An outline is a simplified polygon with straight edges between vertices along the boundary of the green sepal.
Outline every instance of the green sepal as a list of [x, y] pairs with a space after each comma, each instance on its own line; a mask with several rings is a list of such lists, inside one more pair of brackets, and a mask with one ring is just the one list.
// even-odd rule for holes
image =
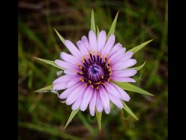
[[35, 57], [35, 59], [41, 61], [39, 62], [43, 62], [53, 66], [60, 69], [64, 70], [64, 68], [60, 67], [57, 65], [56, 65], [54, 61], [50, 60], [43, 59]]
[[115, 33], [115, 28], [117, 23], [117, 19], [118, 17], [119, 11], [118, 11], [112, 24], [108, 33], [107, 38], [107, 40], [110, 35]]
[[134, 92], [146, 95], [153, 96], [155, 96], [153, 94], [149, 93], [149, 92], [142, 89], [129, 83], [125, 82], [118, 82], [112, 81], [121, 88], [125, 90]]
[[58, 32], [54, 27], [54, 29], [59, 38], [62, 42], [65, 46], [65, 40]]
[[96, 33], [95, 23], [94, 12], [92, 9], [91, 16], [91, 30], [92, 30]]
[[128, 52], [131, 51], [134, 53], [138, 52], [140, 50], [152, 41], [154, 40], [152, 39], [150, 40], [149, 40], [133, 48], [128, 51]]
[[131, 110], [125, 103], [126, 102], [122, 101], [124, 106], [124, 108], [123, 109], [129, 113], [129, 114], [137, 120], [139, 120], [136, 116]]
[[65, 130], [66, 128], [72, 120], [77, 113], [78, 113], [79, 109], [75, 110], [72, 110], [72, 111], [69, 118], [68, 119], [68, 120], [64, 128]]
[[46, 92], [49, 91], [53, 89], [53, 85], [49, 85], [49, 86], [39, 89], [33, 92], [38, 92], [38, 93], [42, 92]]

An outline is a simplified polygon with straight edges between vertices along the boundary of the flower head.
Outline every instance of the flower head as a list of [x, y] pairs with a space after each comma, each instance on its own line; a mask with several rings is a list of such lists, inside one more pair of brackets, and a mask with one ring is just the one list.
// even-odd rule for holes
[[105, 31], [98, 32], [100, 30], [95, 28], [94, 13], [92, 9], [91, 20], [91, 29], [88, 34], [88, 37], [84, 36], [74, 45], [71, 41], [65, 39], [54, 29], [60, 39], [67, 48], [71, 54], [61, 52], [60, 57], [62, 58], [54, 61], [39, 58], [35, 58], [38, 60], [44, 62], [62, 70], [56, 74], [59, 75], [64, 74], [55, 80], [54, 80], [52, 85], [42, 88], [35, 92], [44, 92], [49, 91], [57, 94], [60, 99], [68, 105], [72, 105], [72, 111], [68, 120], [64, 128], [66, 128], [72, 119], [79, 110], [84, 111], [89, 108], [90, 113], [93, 117], [96, 114], [99, 130], [101, 130], [101, 118], [103, 110], [104, 110], [106, 114], [109, 114], [111, 110], [110, 105], [111, 102], [120, 109], [124, 109], [126, 111], [133, 117], [137, 120], [139, 119], [135, 115], [126, 104], [125, 101], [130, 101], [130, 96], [124, 91], [126, 90], [131, 91], [142, 94], [153, 96], [151, 93], [133, 85], [128, 82], [134, 82], [136, 81], [130, 77], [133, 76], [145, 65], [145, 61], [142, 65], [136, 67], [130, 68], [131, 66], [135, 65], [137, 61], [134, 59], [132, 59], [133, 54], [137, 52], [153, 40], [149, 40], [135, 47], [128, 51], [119, 43], [115, 43], [115, 37], [114, 33], [117, 21], [118, 13], [117, 13], [109, 31], [107, 36]]
[[126, 48], [121, 45], [123, 44], [117, 43], [115, 45], [115, 35], [111, 34], [107, 40], [106, 36], [106, 32], [102, 30], [96, 37], [95, 32], [91, 30], [88, 34], [88, 38], [84, 36], [76, 43], [77, 47], [69, 40], [65, 40], [64, 44], [67, 48], [71, 54], [61, 52], [60, 56], [62, 60], [59, 59], [55, 60], [55, 64], [65, 69], [64, 72], [65, 75], [61, 76], [54, 81], [53, 80], [53, 85], [54, 90], [64, 90], [59, 97], [60, 99], [64, 99], [67, 105], [72, 105], [72, 110], [77, 110], [78, 108], [82, 111], [85, 111], [89, 105], [90, 114], [94, 117], [95, 111], [100, 112], [104, 110], [106, 114], [110, 114], [110, 102], [111, 102], [120, 109], [123, 108], [122, 100], [126, 101], [130, 101], [130, 96], [122, 89], [120, 87], [113, 83], [113, 81], [120, 82], [135, 82], [135, 80], [130, 77], [135, 75], [137, 71], [134, 69], [127, 69], [136, 64], [136, 60], [132, 58], [134, 52], [126, 52]]

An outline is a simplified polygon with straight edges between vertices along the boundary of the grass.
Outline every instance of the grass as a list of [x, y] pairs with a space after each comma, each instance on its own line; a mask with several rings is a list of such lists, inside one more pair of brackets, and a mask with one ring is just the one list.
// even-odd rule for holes
[[[167, 127], [168, 123], [167, 118], [168, 111], [167, 106], [168, 102], [167, 97], [168, 97], [167, 78], [168, 74], [167, 65], [168, 60], [167, 55], [167, 1], [156, 0], [138, 1], [101, 1], [75, 1], [71, 0], [57, 1], [38, 1], [35, 3], [24, 0], [19, 0], [18, 37], [18, 55], [19, 64], [18, 68], [19, 72], [18, 91], [18, 111], [19, 140], [44, 139], [50, 140], [69, 139], [109, 139], [152, 140], [150, 139], [158, 140], [167, 139]], [[108, 115], [102, 113], [102, 133], [99, 134], [96, 118], [89, 115], [89, 111], [79, 112], [68, 126], [66, 130], [63, 129], [71, 111], [71, 108], [60, 102], [56, 95], [51, 93], [34, 93], [35, 90], [50, 85], [56, 77], [56, 73], [58, 69], [44, 64], [39, 63], [33, 58], [36, 57], [51, 60], [59, 59], [59, 53], [67, 50], [57, 36], [53, 28], [56, 28], [61, 35], [66, 39], [70, 39], [74, 43], [80, 39], [80, 37], [87, 34], [90, 27], [90, 15], [93, 8], [94, 10], [96, 25], [98, 25], [99, 29], [108, 31], [117, 11], [119, 11], [118, 20], [115, 33], [116, 35], [116, 41], [122, 43], [128, 50], [148, 40], [153, 39], [151, 43], [133, 56], [138, 60], [137, 66], [146, 61], [146, 65], [138, 73], [135, 77], [137, 85], [154, 94], [155, 96], [151, 97], [130, 92], [131, 100], [128, 104], [135, 114], [140, 119], [137, 121], [128, 115], [127, 112], [115, 109]]]

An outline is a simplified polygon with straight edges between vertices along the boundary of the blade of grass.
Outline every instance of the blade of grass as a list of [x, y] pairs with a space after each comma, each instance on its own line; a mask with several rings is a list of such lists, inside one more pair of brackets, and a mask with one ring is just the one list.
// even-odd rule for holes
[[34, 130], [41, 132], [43, 132], [49, 134], [53, 136], [57, 136], [64, 139], [78, 140], [82, 140], [81, 139], [69, 134], [65, 132], [60, 130], [61, 129], [53, 126], [47, 125], [38, 125], [26, 122], [19, 122], [18, 125], [20, 127], [26, 128]]

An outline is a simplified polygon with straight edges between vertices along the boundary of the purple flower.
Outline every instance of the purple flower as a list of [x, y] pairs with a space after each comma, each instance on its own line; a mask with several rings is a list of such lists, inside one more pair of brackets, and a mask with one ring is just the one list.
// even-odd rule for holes
[[113, 81], [122, 82], [135, 82], [135, 80], [129, 77], [136, 75], [137, 71], [134, 69], [127, 69], [136, 64], [136, 60], [131, 58], [134, 54], [131, 52], [126, 52], [126, 48], [125, 48], [119, 43], [115, 43], [115, 35], [113, 34], [106, 39], [106, 32], [102, 30], [96, 37], [95, 32], [91, 30], [88, 35], [88, 39], [85, 35], [77, 43], [77, 48], [70, 40], [65, 40], [64, 44], [70, 52], [71, 54], [61, 52], [60, 56], [62, 60], [55, 60], [56, 65], [65, 69], [64, 72], [65, 75], [62, 76], [53, 81], [53, 86], [54, 90], [64, 90], [59, 97], [61, 99], [66, 99], [65, 101], [67, 105], [72, 105], [72, 110], [77, 110], [78, 108], [82, 111], [85, 111], [89, 105], [90, 114], [94, 117], [95, 111], [100, 112], [105, 111], [108, 115], [110, 112], [110, 101], [120, 109], [122, 109], [123, 105], [122, 100], [126, 101], [130, 101], [130, 96], [122, 89], [120, 87], [113, 83]]

